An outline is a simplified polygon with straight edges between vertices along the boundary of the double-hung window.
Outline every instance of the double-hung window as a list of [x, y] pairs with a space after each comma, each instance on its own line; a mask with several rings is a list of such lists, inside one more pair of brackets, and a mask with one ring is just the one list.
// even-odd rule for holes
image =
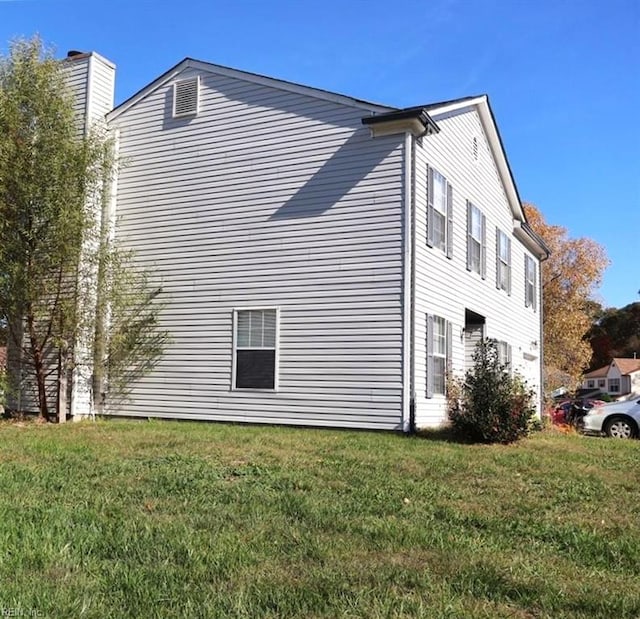
[[446, 384], [447, 370], [451, 356], [451, 324], [441, 317], [431, 315], [427, 315], [427, 383], [426, 394], [429, 398], [439, 394], [444, 395], [446, 392]]
[[443, 175], [433, 168], [428, 167], [428, 182], [427, 236], [427, 244], [431, 247], [440, 248], [450, 259], [453, 255], [453, 237], [452, 188]]
[[479, 208], [467, 201], [467, 269], [480, 274], [484, 279], [486, 276], [486, 218]]
[[508, 236], [497, 228], [496, 239], [496, 288], [504, 290], [509, 294], [511, 293], [511, 242]]
[[535, 311], [536, 307], [536, 270], [535, 261], [529, 256], [525, 255], [525, 307], [532, 307]]
[[234, 349], [234, 382], [233, 387], [239, 389], [275, 389], [277, 374], [278, 309], [273, 308], [261, 309], [249, 309], [235, 310], [234, 315], [235, 328]]
[[505, 366], [510, 371], [512, 360], [512, 348], [507, 342], [503, 341], [497, 341], [496, 346], [497, 344], [498, 361], [500, 365]]
[[608, 387], [608, 391], [611, 393], [619, 393], [620, 391], [620, 379], [618, 378], [611, 378], [607, 380], [609, 384]]

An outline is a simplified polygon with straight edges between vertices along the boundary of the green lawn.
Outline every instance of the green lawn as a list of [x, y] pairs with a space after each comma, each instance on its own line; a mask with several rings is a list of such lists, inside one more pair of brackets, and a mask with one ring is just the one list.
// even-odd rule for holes
[[118, 618], [175, 617], [476, 617], [549, 618], [576, 617], [640, 618], [640, 443], [542, 433], [514, 446], [468, 446], [428, 437], [406, 437], [395, 434], [187, 423], [114, 421], [64, 425], [0, 424], [0, 609], [25, 616]]

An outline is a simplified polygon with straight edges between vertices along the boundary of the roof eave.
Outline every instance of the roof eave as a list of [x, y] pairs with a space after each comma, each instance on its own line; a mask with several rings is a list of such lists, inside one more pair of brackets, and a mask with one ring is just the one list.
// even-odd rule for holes
[[362, 124], [369, 127], [374, 137], [408, 132], [417, 137], [438, 133], [440, 129], [437, 124], [431, 117], [424, 108], [407, 108], [399, 110], [368, 116], [362, 118]]

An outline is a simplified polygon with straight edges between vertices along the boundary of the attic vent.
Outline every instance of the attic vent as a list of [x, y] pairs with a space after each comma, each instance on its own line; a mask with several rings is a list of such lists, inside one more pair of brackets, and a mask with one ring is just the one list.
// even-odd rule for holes
[[197, 77], [176, 82], [174, 84], [173, 117], [179, 117], [197, 115], [199, 104], [199, 75]]

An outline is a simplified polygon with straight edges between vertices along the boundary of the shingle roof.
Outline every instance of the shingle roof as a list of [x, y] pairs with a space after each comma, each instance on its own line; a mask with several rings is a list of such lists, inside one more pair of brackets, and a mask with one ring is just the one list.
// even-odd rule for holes
[[584, 379], [601, 378], [606, 376], [612, 363], [615, 363], [622, 375], [627, 375], [636, 371], [640, 371], [640, 359], [624, 358], [614, 358], [611, 363], [606, 366], [597, 369], [585, 374]]
[[597, 378], [601, 378], [606, 377], [609, 369], [610, 365], [602, 367], [587, 373], [582, 376], [586, 379]]
[[614, 358], [613, 360], [616, 364], [622, 375], [626, 375], [632, 373], [636, 371], [640, 371], [640, 359], [624, 358]]

